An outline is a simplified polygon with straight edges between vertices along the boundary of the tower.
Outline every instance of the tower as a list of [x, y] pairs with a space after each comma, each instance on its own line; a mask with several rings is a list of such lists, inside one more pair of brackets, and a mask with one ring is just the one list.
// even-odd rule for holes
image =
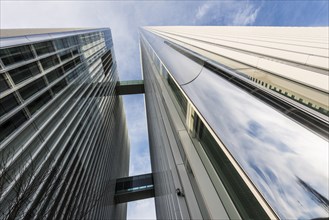
[[35, 29], [1, 30], [0, 69], [0, 166], [0, 206], [2, 219], [11, 219], [25, 217], [44, 219], [50, 216], [57, 219], [102, 218], [126, 218], [126, 204], [114, 205], [113, 201], [116, 179], [128, 175], [129, 163], [129, 144], [122, 101], [114, 92], [118, 77], [110, 29], [102, 29]]
[[316, 218], [328, 216], [328, 90], [328, 28], [252, 27], [190, 27], [146, 27], [141, 30], [140, 43], [150, 144], [151, 161], [154, 180], [157, 216], [161, 219], [202, 219], [232, 219]]

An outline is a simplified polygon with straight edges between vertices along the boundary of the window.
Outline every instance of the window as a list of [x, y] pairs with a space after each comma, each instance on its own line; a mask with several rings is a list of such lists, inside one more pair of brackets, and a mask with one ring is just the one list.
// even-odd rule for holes
[[232, 199], [242, 218], [243, 219], [268, 219], [267, 215], [264, 210], [260, 205], [255, 197], [251, 191], [242, 179], [242, 178], [231, 162], [227, 157], [223, 151], [218, 145], [216, 141], [207, 128], [196, 113], [194, 113], [193, 132], [195, 132], [197, 138], [206, 154], [207, 154], [209, 160], [212, 164], [218, 176], [221, 180], [228, 193]]
[[41, 78], [27, 85], [20, 89], [19, 90], [21, 97], [25, 100], [27, 99], [36, 93], [40, 90], [44, 88], [46, 85], [43, 79]]
[[1, 49], [0, 52], [0, 56], [2, 61], [5, 66], [11, 65], [16, 63], [28, 60], [35, 58], [34, 57], [29, 45], [25, 45], [27, 46], [22, 46], [11, 48], [5, 49]]
[[112, 55], [110, 50], [108, 51], [101, 57], [102, 63], [103, 68], [105, 76], [107, 75], [109, 70], [112, 66], [113, 62], [112, 61]]
[[72, 57], [71, 51], [65, 51], [60, 53], [59, 54], [60, 60], [63, 61], [64, 61]]
[[0, 75], [0, 92], [2, 92], [10, 88], [7, 83], [3, 75]]
[[27, 119], [27, 118], [23, 112], [24, 111], [19, 111], [19, 112], [14, 115], [14, 116], [9, 119], [4, 123], [0, 125], [0, 142], [1, 142], [7, 137], [15, 130], [21, 126]]
[[54, 43], [56, 47], [58, 50], [69, 47], [69, 45], [66, 39], [65, 38], [63, 39], [58, 39], [54, 41]]
[[52, 67], [57, 65], [58, 63], [59, 65], [59, 61], [56, 55], [55, 55], [48, 57], [41, 60], [40, 61], [44, 70], [46, 70]]
[[63, 80], [62, 80], [54, 85], [51, 89], [52, 90], [54, 94], [58, 94], [61, 90], [67, 86], [67, 84], [64, 78]]
[[72, 61], [74, 60], [70, 61], [63, 66], [64, 70], [64, 72], [68, 72], [70, 70], [75, 67], [74, 61]]
[[49, 82], [50, 83], [51, 83], [63, 75], [63, 69], [62, 71], [61, 67], [60, 67], [56, 69], [47, 74], [46, 76]]
[[31, 77], [40, 73], [39, 67], [38, 66], [36, 62], [33, 63], [29, 64], [28, 64], [18, 68], [8, 71], [11, 77], [15, 83], [16, 84], [17, 84]]
[[79, 52], [77, 48], [72, 50], [73, 55], [77, 55]]
[[75, 79], [81, 74], [83, 73], [84, 69], [84, 67], [82, 66], [80, 66], [77, 68], [69, 74], [66, 78], [68, 82], [69, 83], [73, 81]]
[[39, 56], [49, 53], [51, 53], [55, 51], [54, 47], [51, 41], [46, 41], [48, 42], [43, 42], [34, 44], [34, 47], [37, 54]]
[[173, 80], [171, 76], [168, 75], [167, 81], [170, 87], [178, 102], [180, 106], [183, 113], [184, 117], [186, 116], [187, 108], [187, 101], [185, 97], [182, 93], [181, 91]]
[[54, 42], [55, 45], [58, 50], [70, 47], [71, 46], [76, 45], [78, 44], [78, 40], [76, 36], [72, 36], [74, 37], [69, 37], [60, 39], [56, 39]]
[[75, 65], [77, 65], [81, 63], [81, 61], [80, 57], [78, 57], [74, 59]]
[[4, 115], [6, 113], [10, 111], [16, 107], [17, 105], [18, 107], [18, 103], [15, 96], [12, 94], [10, 94], [4, 97], [5, 98], [0, 99], [0, 117]]
[[32, 115], [36, 112], [43, 106], [51, 99], [51, 96], [49, 92], [48, 91], [46, 92], [40, 96], [35, 100], [28, 105], [27, 107], [30, 112]]

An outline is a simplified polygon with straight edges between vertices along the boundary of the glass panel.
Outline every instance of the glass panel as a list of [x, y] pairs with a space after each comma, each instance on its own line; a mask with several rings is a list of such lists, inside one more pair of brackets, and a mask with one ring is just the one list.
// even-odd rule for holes
[[72, 50], [73, 55], [77, 55], [79, 53], [78, 48]]
[[2, 92], [10, 88], [7, 83], [3, 75], [0, 75], [0, 92]]
[[46, 70], [52, 67], [57, 65], [58, 63], [59, 65], [59, 61], [56, 55], [55, 55], [48, 57], [41, 60], [40, 61], [44, 70]]
[[5, 49], [0, 49], [0, 56], [2, 61], [5, 66], [11, 65], [16, 63], [32, 59], [34, 58], [33, 54], [30, 48], [31, 47], [27, 45], [25, 46], [16, 47]]
[[171, 76], [168, 75], [167, 80], [168, 84], [170, 87], [172, 91], [176, 98], [179, 105], [180, 106], [184, 116], [184, 118], [186, 117], [187, 107], [187, 101], [185, 97], [180, 90], [176, 84], [173, 80]]
[[[149, 33], [143, 32], [145, 36], [151, 45], [157, 53], [158, 56], [162, 62], [166, 64], [166, 66], [169, 71], [173, 76], [179, 85], [184, 84], [190, 82], [195, 78], [196, 78], [201, 71], [203, 67], [202, 63], [197, 60], [193, 60], [191, 59], [180, 51], [173, 47], [168, 45], [165, 40], [161, 38]], [[156, 68], [159, 68], [158, 64]]]
[[15, 114], [12, 118], [9, 119], [4, 123], [0, 125], [0, 142], [1, 142], [7, 137], [15, 130], [27, 120], [27, 118], [23, 112], [24, 111], [19, 111], [19, 112]]
[[192, 82], [181, 87], [186, 93], [218, 137], [265, 198], [281, 219], [305, 219], [327, 217], [328, 213], [324, 207], [328, 207], [322, 198], [328, 199], [329, 164], [328, 159], [329, 150], [327, 141], [317, 135], [251, 95], [209, 70], [204, 68], [199, 76]]
[[21, 96], [24, 100], [28, 99], [28, 98], [36, 93], [40, 90], [44, 88], [46, 85], [43, 79], [41, 78], [27, 85], [20, 89], [19, 90]]
[[40, 96], [28, 105], [27, 107], [32, 115], [36, 112], [51, 99], [51, 96], [49, 92], [46, 92]]
[[60, 60], [63, 61], [67, 60], [68, 59], [72, 58], [72, 55], [70, 50], [66, 51], [59, 53]]
[[243, 185], [243, 180], [219, 146], [208, 130], [201, 121], [196, 113], [194, 115], [194, 122], [193, 131], [200, 142], [209, 159], [233, 201], [236, 207], [243, 219], [267, 219], [268, 217], [248, 187], [244, 183]]
[[64, 72], [68, 72], [70, 70], [75, 67], [74, 60], [73, 60], [71, 61], [70, 61], [63, 66], [64, 70]]
[[34, 47], [37, 54], [39, 56], [49, 53], [51, 53], [55, 51], [54, 47], [51, 41], [46, 41], [48, 42], [43, 42], [34, 44]]
[[49, 82], [50, 83], [51, 83], [63, 75], [63, 71], [61, 67], [58, 68], [52, 71], [46, 75]]
[[69, 83], [73, 81], [75, 79], [81, 74], [83, 73], [84, 69], [84, 67], [82, 66], [80, 66], [78, 67], [67, 76], [66, 78]]
[[34, 62], [12, 70], [8, 71], [11, 77], [15, 83], [16, 84], [17, 84], [31, 77], [40, 73], [39, 67], [38, 66], [36, 62]]
[[18, 107], [18, 103], [15, 96], [12, 94], [10, 94], [4, 97], [5, 98], [0, 99], [0, 117], [6, 113], [10, 111], [16, 107], [17, 105]]
[[54, 85], [51, 89], [53, 92], [53, 93], [57, 94], [58, 93], [64, 88], [68, 85], [67, 84], [64, 78], [63, 80], [62, 80]]
[[77, 65], [81, 63], [81, 61], [80, 57], [78, 57], [74, 59], [75, 65]]
[[60, 39], [56, 39], [54, 42], [55, 45], [58, 50], [70, 47], [74, 45], [77, 45], [78, 44], [78, 40], [76, 36], [72, 36], [74, 37], [69, 37]]

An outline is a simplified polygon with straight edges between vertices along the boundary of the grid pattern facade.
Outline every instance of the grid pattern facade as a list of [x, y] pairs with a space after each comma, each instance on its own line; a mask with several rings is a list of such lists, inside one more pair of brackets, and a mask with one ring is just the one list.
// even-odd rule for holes
[[[48, 34], [32, 36], [30, 41], [5, 46], [0, 49], [0, 167], [0, 218], [29, 218], [44, 219], [48, 217], [57, 219], [96, 218], [125, 218], [126, 205], [113, 206], [113, 200], [116, 178], [128, 175], [129, 151], [129, 145], [122, 101], [120, 97], [115, 94], [115, 88], [118, 78], [112, 43], [111, 33], [109, 29], [94, 29], [96, 30], [63, 32], [55, 33], [50, 38]], [[1, 38], [2, 43], [7, 40], [13, 41], [14, 38]]]
[[[198, 189], [195, 185], [195, 180], [191, 171], [179, 137], [177, 133], [177, 126], [183, 132], [185, 118], [184, 107], [186, 107], [187, 101], [179, 92], [179, 90], [175, 82], [168, 72], [165, 66], [161, 62], [158, 56], [142, 33], [141, 36], [141, 57], [145, 88], [145, 98], [149, 137], [151, 161], [154, 183], [156, 214], [158, 219], [211, 219], [204, 208], [202, 214], [200, 210], [204, 205], [203, 199], [198, 193]], [[185, 197], [177, 195], [176, 188], [184, 191]]]

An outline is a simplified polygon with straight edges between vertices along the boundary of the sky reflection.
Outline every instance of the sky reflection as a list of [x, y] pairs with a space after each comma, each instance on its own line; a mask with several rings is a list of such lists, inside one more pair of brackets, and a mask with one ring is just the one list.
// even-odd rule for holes
[[182, 87], [203, 116], [264, 196], [269, 203], [281, 218], [303, 219], [308, 218], [327, 217], [328, 213], [321, 202], [301, 183], [302, 181], [324, 198], [328, 200], [328, 142], [313, 133], [252, 96], [221, 78], [207, 69], [203, 69], [201, 73], [196, 80]]

